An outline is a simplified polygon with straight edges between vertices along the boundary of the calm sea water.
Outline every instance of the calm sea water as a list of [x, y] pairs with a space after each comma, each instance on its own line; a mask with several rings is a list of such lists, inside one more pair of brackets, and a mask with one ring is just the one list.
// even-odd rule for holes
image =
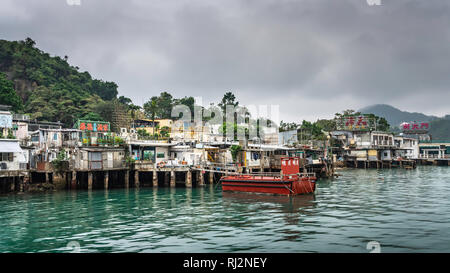
[[353, 170], [339, 171], [343, 175], [339, 179], [319, 181], [317, 192], [313, 195], [292, 197], [231, 193], [222, 193], [220, 185], [189, 189], [152, 188], [64, 192], [41, 194], [17, 194], [0, 196], [0, 252], [243, 252], [368, 252], [367, 243], [371, 241], [379, 242], [382, 252], [450, 252], [450, 167], [419, 166], [416, 170]]

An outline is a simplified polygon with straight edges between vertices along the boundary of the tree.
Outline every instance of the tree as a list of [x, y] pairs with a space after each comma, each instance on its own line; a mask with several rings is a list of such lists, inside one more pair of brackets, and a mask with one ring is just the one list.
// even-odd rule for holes
[[97, 121], [104, 121], [104, 120], [98, 113], [90, 112], [87, 114], [80, 118], [84, 120]]
[[119, 102], [126, 105], [130, 105], [132, 102], [133, 101], [129, 98], [124, 96], [120, 96], [118, 99]]
[[230, 147], [230, 151], [232, 155], [233, 162], [236, 162], [238, 154], [240, 154], [238, 153], [242, 151], [242, 150], [241, 146], [237, 145], [233, 145]]
[[324, 131], [329, 132], [336, 130], [336, 122], [335, 120], [331, 120], [324, 119], [320, 120], [317, 120], [315, 124], [324, 130]]
[[160, 133], [162, 137], [169, 137], [170, 131], [170, 127], [166, 126], [165, 126], [160, 129]]
[[95, 108], [95, 113], [99, 113], [97, 114], [103, 119], [101, 120], [111, 122], [113, 119], [113, 115], [116, 110], [116, 106], [114, 101], [101, 101]]
[[310, 134], [312, 139], [319, 140], [324, 140], [326, 137], [322, 130], [322, 128], [316, 123], [312, 123], [308, 121], [304, 120], [303, 120], [302, 124], [300, 128], [300, 129], [308, 131]]
[[155, 132], [155, 119], [157, 114], [158, 108], [158, 97], [154, 96], [149, 100], [149, 101], [145, 103], [143, 107], [145, 112], [148, 117], [151, 117], [152, 121], [153, 131], [154, 134]]
[[353, 116], [357, 117], [360, 116], [364, 116], [368, 118], [369, 120], [373, 120], [375, 124], [377, 132], [378, 131], [383, 131], [387, 132], [391, 130], [390, 124], [388, 122], [385, 118], [377, 116], [376, 115], [371, 113], [367, 114], [363, 114], [354, 110], [350, 109], [346, 109], [348, 110], [345, 110], [341, 113], [336, 113], [335, 116], [335, 121], [341, 119], [346, 116]]
[[[78, 72], [79, 68], [68, 64], [68, 56], [61, 57], [57, 56], [53, 57], [35, 47], [35, 42], [30, 37], [22, 41], [12, 41], [0, 40], [0, 71], [7, 71], [12, 76], [11, 81], [18, 81], [22, 83], [27, 83], [21, 86], [32, 86], [17, 91], [23, 100], [22, 104], [24, 108], [24, 112], [39, 120], [56, 121], [61, 121], [67, 126], [71, 126], [75, 120], [91, 112], [96, 112], [92, 110], [104, 100], [109, 101], [116, 99], [117, 95], [117, 84], [100, 80], [93, 79], [88, 72]], [[16, 111], [20, 109], [20, 105], [14, 107]], [[20, 104], [16, 96], [13, 100]], [[1, 92], [1, 95], [5, 96], [6, 92]]]
[[157, 96], [158, 115], [160, 118], [165, 119], [169, 119], [171, 118], [171, 114], [174, 101], [172, 95], [167, 92], [162, 92], [158, 98]]
[[301, 125], [294, 122], [286, 123], [282, 121], [280, 122], [279, 131], [280, 132], [294, 130], [300, 129]]
[[145, 138], [150, 136], [150, 135], [146, 130], [142, 129], [138, 129], [137, 132], [138, 136], [142, 138]]
[[34, 47], [36, 43], [35, 41], [28, 37], [25, 39], [25, 44], [29, 47]]
[[12, 81], [8, 80], [5, 74], [1, 73], [0, 74], [0, 104], [13, 106], [12, 107], [13, 112], [18, 112], [23, 110], [23, 105], [22, 100], [17, 94], [14, 89], [14, 85]]
[[189, 107], [191, 114], [191, 120], [194, 113], [195, 100], [194, 97], [189, 96], [191, 97], [186, 97], [179, 99], [174, 99], [173, 102], [173, 106], [178, 105], [184, 105]]
[[63, 175], [65, 167], [64, 162], [68, 161], [67, 160], [66, 153], [65, 149], [62, 149], [58, 154], [56, 159], [55, 159], [51, 162], [55, 170], [59, 175]]
[[127, 97], [123, 96], [121, 96], [117, 99], [119, 103], [125, 106], [132, 120], [136, 119], [136, 112], [140, 110], [141, 108], [140, 106], [133, 104], [131, 99]]
[[226, 113], [226, 107], [227, 105], [231, 105], [234, 107], [238, 106], [239, 104], [239, 103], [236, 99], [235, 95], [231, 92], [226, 92], [228, 93], [225, 93], [221, 101], [218, 105], [220, 107], [221, 107], [223, 113]]

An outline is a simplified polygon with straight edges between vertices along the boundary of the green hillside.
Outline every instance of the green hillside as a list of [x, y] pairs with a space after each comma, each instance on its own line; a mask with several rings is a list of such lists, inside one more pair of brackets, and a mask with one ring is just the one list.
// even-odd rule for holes
[[437, 140], [450, 141], [450, 119], [438, 119], [440, 120], [435, 120], [431, 122], [430, 123], [431, 128], [430, 129], [430, 133], [432, 136], [432, 140]]
[[[0, 40], [0, 90], [5, 90], [0, 98], [0, 104], [13, 104], [14, 111], [30, 114], [32, 119], [51, 121], [60, 121], [71, 127], [75, 120], [84, 116], [96, 113], [97, 106], [105, 102], [111, 101], [117, 97], [117, 84], [92, 78], [88, 72], [80, 72], [78, 68], [67, 64], [68, 57], [61, 58], [57, 56], [53, 57], [37, 48], [34, 41], [28, 38], [23, 41], [12, 41]], [[20, 99], [14, 98], [10, 91], [12, 86]]]
[[410, 122], [412, 121], [423, 122], [435, 120], [440, 118], [433, 116], [429, 116], [422, 113], [412, 112], [403, 111], [399, 109], [389, 105], [383, 104], [377, 104], [375, 105], [368, 106], [359, 110], [359, 112], [364, 113], [371, 113], [381, 117], [384, 117], [389, 123], [392, 127], [397, 127], [403, 122]]
[[429, 116], [422, 113], [401, 111], [401, 110], [396, 108], [389, 105], [382, 104], [372, 105], [358, 110], [363, 113], [372, 113], [378, 116], [383, 117], [391, 124], [393, 131], [398, 133], [400, 132], [399, 125], [403, 122], [409, 122], [413, 121], [420, 122], [430, 122], [430, 130], [429, 132], [434, 140], [450, 140], [450, 115], [446, 115], [445, 117], [441, 118], [434, 116]]

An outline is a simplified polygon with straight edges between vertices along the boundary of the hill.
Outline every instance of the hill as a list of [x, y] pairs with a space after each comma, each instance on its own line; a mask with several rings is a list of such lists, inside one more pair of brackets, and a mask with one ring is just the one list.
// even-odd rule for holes
[[403, 122], [413, 121], [422, 122], [430, 122], [430, 130], [429, 132], [432, 136], [433, 140], [450, 140], [450, 115], [446, 115], [445, 117], [441, 118], [435, 116], [431, 116], [416, 112], [412, 112], [402, 111], [399, 109], [389, 105], [383, 104], [376, 104], [378, 105], [373, 105], [360, 109], [359, 112], [368, 114], [371, 113], [384, 118], [388, 121], [391, 126], [393, 131], [400, 132], [400, 131], [398, 126]]
[[[99, 114], [95, 107], [103, 103], [111, 101], [117, 98], [117, 84], [113, 82], [107, 82], [92, 78], [88, 72], [80, 72], [78, 67], [71, 66], [67, 61], [68, 57], [51, 56], [35, 47], [35, 42], [28, 37], [25, 41], [12, 41], [0, 40], [0, 85], [0, 89], [8, 91], [0, 99], [0, 103], [14, 104], [13, 108], [16, 112], [29, 113], [32, 119], [51, 121], [61, 121], [67, 126], [72, 126], [76, 119], [89, 115]], [[15, 91], [16, 95], [10, 92], [11, 86]]]
[[430, 122], [430, 133], [432, 136], [432, 140], [437, 140], [450, 141], [450, 119], [437, 119], [439, 120], [434, 120]]
[[392, 106], [384, 104], [378, 104], [374, 105], [368, 106], [359, 110], [359, 112], [368, 114], [371, 113], [381, 117], [384, 117], [389, 123], [392, 127], [398, 127], [402, 122], [417, 121], [417, 122], [437, 120], [440, 117], [433, 116], [429, 116], [422, 113], [414, 112], [401, 111], [401, 110]]

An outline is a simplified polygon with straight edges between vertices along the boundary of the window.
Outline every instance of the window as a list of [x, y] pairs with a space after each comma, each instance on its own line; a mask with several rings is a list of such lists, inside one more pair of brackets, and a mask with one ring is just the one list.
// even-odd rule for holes
[[165, 153], [163, 152], [161, 153], [157, 153], [157, 158], [164, 158], [165, 157]]
[[13, 153], [0, 153], [0, 161], [11, 161], [12, 163], [13, 159]]

